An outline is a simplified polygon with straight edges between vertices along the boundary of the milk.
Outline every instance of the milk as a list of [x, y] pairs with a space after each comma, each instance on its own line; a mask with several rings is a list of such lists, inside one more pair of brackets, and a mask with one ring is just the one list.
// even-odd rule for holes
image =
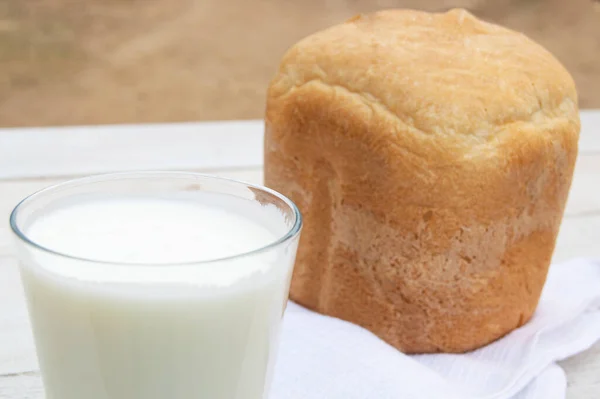
[[274, 207], [227, 195], [200, 193], [191, 198], [158, 198], [139, 196], [86, 197], [54, 204], [25, 227], [24, 233], [36, 244], [67, 256], [60, 256], [22, 245], [22, 273], [47, 399], [250, 399], [266, 397], [276, 348], [279, 325], [287, 297], [296, 242], [236, 258], [231, 257], [273, 244], [289, 230], [281, 213]]

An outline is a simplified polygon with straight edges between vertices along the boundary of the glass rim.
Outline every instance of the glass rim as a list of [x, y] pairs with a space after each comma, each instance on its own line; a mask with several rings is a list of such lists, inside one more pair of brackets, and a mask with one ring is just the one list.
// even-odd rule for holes
[[[295, 203], [284, 195], [267, 187], [230, 178], [221, 177], [202, 173], [182, 171], [133, 171], [131, 172], [118, 172], [98, 174], [69, 180], [49, 186], [34, 192], [23, 199], [15, 206], [10, 215], [9, 222], [12, 232], [24, 243], [34, 248], [50, 255], [65, 258], [76, 261], [111, 266], [146, 266], [151, 267], [178, 266], [196, 266], [229, 261], [252, 256], [271, 250], [295, 238], [301, 231], [303, 224], [303, 218]], [[52, 249], [37, 243], [29, 238], [18, 225], [17, 218], [21, 210], [30, 202], [61, 189], [114, 180], [133, 178], [147, 178], [152, 176], [173, 177], [191, 177], [202, 178], [250, 188], [272, 195], [285, 203], [290, 209], [295, 217], [292, 225], [287, 232], [272, 242], [252, 250], [223, 257], [196, 261], [154, 263], [150, 262], [108, 261], [72, 255]]]

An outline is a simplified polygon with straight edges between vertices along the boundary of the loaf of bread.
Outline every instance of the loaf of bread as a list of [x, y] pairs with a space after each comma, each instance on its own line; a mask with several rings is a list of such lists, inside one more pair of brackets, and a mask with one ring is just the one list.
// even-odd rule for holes
[[305, 223], [291, 289], [291, 298], [308, 308], [361, 325], [395, 347], [407, 353], [462, 352], [483, 346], [527, 322], [534, 312], [549, 268], [575, 165], [580, 127], [575, 86], [569, 74], [550, 53], [520, 33], [478, 20], [463, 9], [436, 14], [404, 10], [391, 10], [358, 17], [301, 40], [286, 53], [268, 91], [265, 140], [265, 184], [295, 200], [304, 216]]

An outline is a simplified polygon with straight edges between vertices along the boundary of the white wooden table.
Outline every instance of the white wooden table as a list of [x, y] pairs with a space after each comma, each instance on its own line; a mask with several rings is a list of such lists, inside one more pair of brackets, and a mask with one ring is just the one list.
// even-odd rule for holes
[[[262, 182], [262, 134], [263, 126], [261, 121], [241, 121], [234, 122], [194, 123], [142, 126], [138, 125], [90, 127], [56, 128], [0, 129], [0, 233], [0, 399], [42, 399], [43, 393], [16, 263], [12, 252], [8, 218], [9, 213], [19, 200], [38, 189], [70, 178], [97, 173], [131, 170], [183, 170], [200, 171], [256, 183]], [[600, 111], [582, 111], [582, 132], [579, 157], [572, 189], [554, 257], [555, 263], [574, 257], [600, 257]], [[568, 397], [578, 399], [600, 399], [600, 342], [585, 353], [562, 362], [569, 381]]]

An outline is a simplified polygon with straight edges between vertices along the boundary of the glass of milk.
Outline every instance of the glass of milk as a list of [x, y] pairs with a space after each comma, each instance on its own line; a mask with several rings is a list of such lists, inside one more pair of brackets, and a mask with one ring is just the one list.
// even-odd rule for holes
[[302, 221], [297, 207], [287, 198], [269, 189], [231, 180], [190, 173], [166, 172], [112, 174], [75, 180], [43, 190], [23, 200], [12, 213], [10, 223], [15, 234], [25, 292], [47, 399], [255, 399], [267, 397], [277, 349], [278, 333], [286, 303]]

